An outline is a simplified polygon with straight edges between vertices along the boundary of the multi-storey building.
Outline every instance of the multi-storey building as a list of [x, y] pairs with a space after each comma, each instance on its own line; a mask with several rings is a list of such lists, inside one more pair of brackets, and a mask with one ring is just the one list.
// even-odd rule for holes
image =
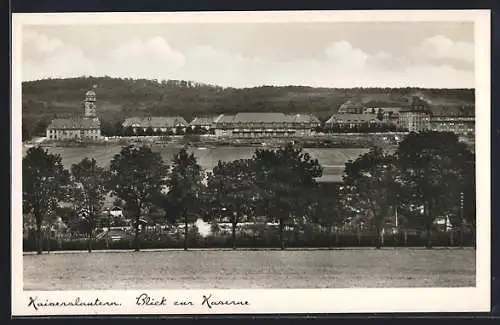
[[122, 125], [123, 128], [132, 128], [134, 133], [147, 132], [149, 128], [152, 132], [159, 133], [165, 133], [170, 132], [175, 133], [179, 130], [183, 133], [188, 126], [188, 124], [184, 118], [180, 116], [167, 117], [157, 116], [151, 116], [147, 117], [132, 117], [126, 118]]
[[400, 127], [409, 131], [410, 132], [418, 132], [430, 129], [430, 117], [431, 115], [428, 109], [428, 103], [420, 97], [413, 96], [411, 100], [409, 108], [405, 110], [402, 110], [399, 112], [398, 123]]
[[364, 124], [374, 124], [381, 123], [381, 121], [377, 119], [377, 114], [365, 113], [367, 114], [356, 114], [342, 113], [340, 114], [333, 114], [325, 123], [325, 129], [333, 129], [337, 127], [342, 128], [354, 128]]
[[410, 132], [418, 132], [430, 129], [430, 114], [426, 112], [408, 111], [402, 111], [400, 113], [398, 122], [401, 127]]
[[205, 130], [209, 130], [213, 128], [214, 124], [214, 123], [217, 119], [221, 118], [222, 114], [217, 116], [211, 116], [195, 117], [189, 124], [192, 130], [193, 129], [197, 128], [197, 127]]
[[221, 115], [213, 123], [215, 131], [215, 135], [220, 136], [245, 137], [271, 137], [294, 136], [304, 136], [312, 134], [315, 128], [321, 125], [319, 120], [314, 116], [307, 114], [299, 114], [289, 115], [282, 113], [238, 113], [235, 115]]
[[47, 126], [46, 135], [47, 139], [52, 140], [88, 140], [93, 141], [101, 139], [100, 122], [96, 113], [96, 93], [92, 90], [88, 90], [85, 95], [84, 106], [85, 111], [83, 116], [78, 116], [70, 118], [59, 118], [52, 120], [48, 127]]
[[340, 114], [362, 114], [365, 110], [365, 108], [363, 104], [354, 102], [355, 101], [348, 100], [348, 101], [344, 103], [339, 107], [338, 112]]
[[475, 116], [433, 116], [430, 120], [430, 126], [431, 130], [435, 131], [446, 132], [453, 132], [459, 135], [471, 135], [475, 134]]

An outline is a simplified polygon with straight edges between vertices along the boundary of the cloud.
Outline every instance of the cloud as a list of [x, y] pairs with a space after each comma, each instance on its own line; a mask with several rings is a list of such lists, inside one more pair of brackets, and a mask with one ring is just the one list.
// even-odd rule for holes
[[[84, 49], [73, 47], [58, 39], [39, 33], [26, 33], [24, 38], [23, 75], [24, 80], [32, 80], [50, 77], [74, 77], [83, 75], [162, 79], [183, 79], [234, 87], [243, 87], [265, 85], [307, 85], [325, 87], [391, 87], [406, 86], [466, 88], [474, 87], [474, 68], [458, 68], [452, 64], [454, 60], [471, 61], [470, 44], [462, 42], [453, 42], [440, 36], [427, 39], [405, 55], [381, 51], [370, 53], [354, 46], [345, 40], [330, 43], [323, 49], [324, 57], [297, 58], [285, 60], [279, 60], [264, 56], [252, 56], [220, 49], [209, 45], [197, 45], [181, 51], [174, 48], [162, 37], [153, 37], [128, 41], [109, 51], [103, 51], [100, 58], [90, 57], [85, 54]], [[435, 62], [437, 58], [446, 62]], [[417, 52], [419, 60], [414, 57]]]
[[349, 42], [345, 40], [333, 43], [326, 47], [325, 52], [327, 56], [331, 61], [334, 65], [348, 69], [361, 69], [364, 67], [369, 56], [361, 50], [353, 47]]
[[146, 40], [135, 40], [122, 45], [115, 50], [111, 51], [110, 56], [113, 61], [127, 62], [133, 65], [139, 63], [143, 60], [153, 61], [172, 68], [178, 68], [184, 66], [185, 58], [183, 54], [175, 50], [161, 37], [157, 36]]
[[22, 71], [24, 80], [40, 79], [49, 77], [54, 78], [74, 77], [77, 70], [80, 76], [84, 74], [90, 75], [98, 72], [94, 62], [86, 58], [82, 50], [65, 44], [60, 39], [50, 38], [44, 34], [33, 32], [26, 32], [23, 36], [23, 66]]
[[405, 75], [410, 76], [412, 81], [417, 84], [424, 84], [430, 88], [440, 88], [444, 87], [451, 88], [474, 88], [475, 75], [473, 70], [468, 70], [458, 69], [446, 64], [440, 65], [433, 65], [430, 64], [426, 65], [410, 66], [405, 69]]
[[98, 59], [86, 56], [83, 50], [69, 45], [40, 33], [28, 33], [24, 35], [23, 44], [23, 79], [28, 80], [40, 79], [49, 77], [56, 78], [62, 78], [86, 75], [98, 76], [105, 75], [120, 77], [151, 78], [163, 79], [168, 77], [170, 73], [183, 66], [185, 61], [183, 54], [171, 48], [169, 44], [161, 37], [155, 37], [144, 40], [136, 40], [125, 43]]
[[415, 54], [436, 59], [449, 59], [465, 61], [469, 63], [474, 63], [474, 44], [472, 43], [459, 41], [455, 42], [442, 35], [436, 35], [422, 41], [416, 49]]
[[36, 56], [45, 55], [49, 55], [64, 46], [61, 40], [54, 38], [50, 38], [46, 35], [32, 31], [26, 31], [23, 35], [23, 51], [29, 55], [38, 55]]

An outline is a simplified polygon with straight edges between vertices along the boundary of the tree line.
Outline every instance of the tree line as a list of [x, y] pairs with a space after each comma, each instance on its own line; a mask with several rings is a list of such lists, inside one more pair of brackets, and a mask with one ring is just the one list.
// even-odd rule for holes
[[463, 229], [466, 223], [475, 227], [475, 156], [453, 133], [429, 132], [411, 133], [402, 140], [393, 154], [376, 147], [355, 160], [346, 162], [343, 180], [336, 193], [324, 194], [316, 179], [322, 176], [322, 165], [295, 143], [289, 143], [277, 149], [257, 149], [251, 158], [219, 162], [212, 170], [204, 171], [198, 163], [196, 157], [185, 148], [181, 149], [170, 162], [163, 161], [161, 155], [146, 146], [124, 146], [106, 167], [99, 166], [95, 159], [85, 158], [67, 170], [63, 166], [61, 156], [52, 154], [41, 147], [30, 148], [23, 160], [23, 212], [35, 216], [38, 242], [38, 253], [42, 254], [42, 223], [56, 216], [60, 202], [71, 202], [81, 213], [81, 221], [87, 226], [88, 248], [90, 253], [105, 195], [111, 194], [124, 204], [124, 208], [133, 217], [134, 249], [138, 251], [141, 247], [141, 226], [144, 216], [159, 207], [163, 209], [165, 222], [184, 224], [184, 249], [188, 250], [188, 234], [197, 218], [212, 223], [230, 220], [233, 248], [236, 248], [236, 230], [239, 224], [264, 216], [267, 222], [277, 223], [281, 249], [285, 249], [284, 228], [313, 223], [334, 227], [347, 223], [367, 224], [377, 237], [376, 248], [384, 246], [383, 228], [395, 207], [400, 211], [399, 224], [403, 227], [414, 227], [425, 230], [427, 247], [432, 247], [431, 237], [434, 221], [446, 215], [455, 227]]
[[39, 134], [36, 122], [43, 119], [49, 121], [54, 118], [83, 113], [84, 93], [93, 85], [97, 85], [97, 113], [102, 121], [106, 120], [112, 123], [130, 116], [142, 116], [146, 111], [156, 116], [182, 115], [188, 121], [198, 114], [205, 115], [232, 114], [239, 112], [271, 112], [312, 113], [325, 122], [345, 101], [356, 98], [368, 105], [379, 107], [399, 107], [407, 105], [409, 96], [415, 93], [420, 93], [442, 104], [444, 108], [432, 107], [448, 114], [459, 113], [462, 108], [467, 112], [474, 112], [474, 89], [430, 89], [408, 88], [355, 88], [349, 89], [319, 88], [296, 86], [265, 86], [241, 89], [220, 87], [181, 80], [158, 80], [100, 77], [81, 77], [80, 78], [54, 79], [23, 82], [23, 125], [26, 135]]

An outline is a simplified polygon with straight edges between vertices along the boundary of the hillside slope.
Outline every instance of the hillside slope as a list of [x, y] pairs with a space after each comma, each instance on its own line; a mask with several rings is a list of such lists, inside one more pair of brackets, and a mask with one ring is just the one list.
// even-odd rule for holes
[[37, 126], [39, 122], [45, 125], [51, 118], [75, 115], [83, 112], [84, 92], [96, 84], [98, 114], [102, 120], [111, 123], [116, 123], [128, 116], [137, 115], [181, 115], [189, 121], [196, 115], [207, 115], [223, 113], [229, 114], [237, 112], [255, 111], [311, 112], [324, 121], [337, 110], [340, 105], [349, 99], [363, 102], [367, 105], [384, 107], [397, 106], [406, 106], [411, 95], [420, 95], [430, 101], [432, 110], [437, 114], [473, 113], [474, 97], [474, 89], [367, 88], [338, 89], [297, 86], [279, 87], [267, 86], [239, 89], [202, 84], [189, 81], [167, 80], [124, 79], [107, 77], [94, 78], [90, 77], [65, 79], [50, 79], [26, 82], [22, 84], [23, 101], [22, 110], [25, 129], [38, 133], [44, 128]]

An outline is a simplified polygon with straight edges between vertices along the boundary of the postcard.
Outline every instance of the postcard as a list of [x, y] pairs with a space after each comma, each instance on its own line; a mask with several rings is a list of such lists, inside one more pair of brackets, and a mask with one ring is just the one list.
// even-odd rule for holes
[[171, 13], [53, 13], [12, 14], [12, 312], [13, 316], [76, 315], [445, 312], [490, 311], [490, 11], [484, 10], [368, 11], [181, 12]]

